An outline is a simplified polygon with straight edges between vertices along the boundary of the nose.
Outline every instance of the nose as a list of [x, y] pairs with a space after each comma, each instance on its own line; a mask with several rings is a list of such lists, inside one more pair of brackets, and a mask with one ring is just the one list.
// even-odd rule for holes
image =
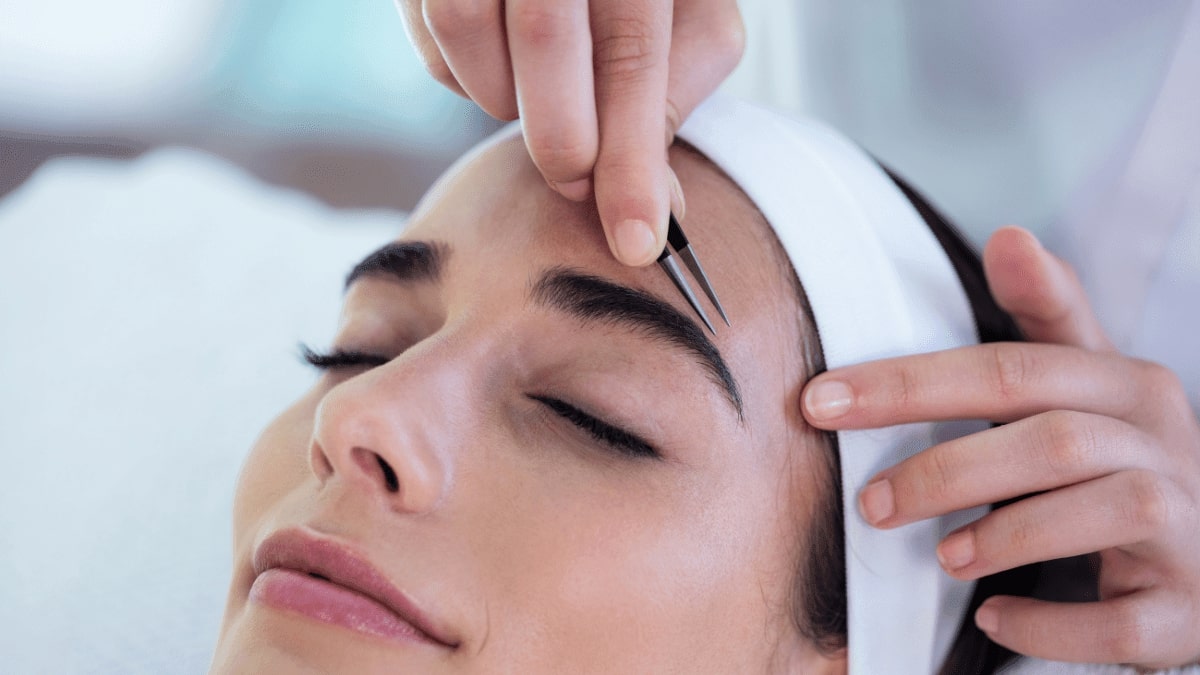
[[338, 384], [325, 394], [316, 411], [309, 455], [309, 466], [323, 487], [336, 480], [344, 481], [348, 490], [358, 490], [384, 501], [391, 510], [412, 513], [426, 513], [436, 508], [451, 481], [456, 448], [463, 447], [472, 426], [468, 418], [479, 408], [465, 400], [470, 366], [466, 360], [428, 350], [424, 355], [403, 355], [397, 359]]

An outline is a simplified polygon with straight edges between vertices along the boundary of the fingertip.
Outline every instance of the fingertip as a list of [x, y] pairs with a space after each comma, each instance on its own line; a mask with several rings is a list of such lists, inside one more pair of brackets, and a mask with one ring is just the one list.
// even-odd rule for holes
[[1027, 315], [1031, 307], [1042, 308], [1048, 298], [1056, 298], [1061, 292], [1049, 263], [1055, 259], [1044, 248], [1036, 237], [1023, 227], [1007, 226], [996, 231], [989, 240], [983, 252], [982, 262], [991, 291], [1002, 308], [1011, 313]]
[[879, 478], [872, 481], [858, 493], [858, 507], [861, 515], [872, 527], [881, 528], [886, 525], [885, 521], [893, 517], [896, 511], [896, 505], [894, 491], [890, 480], [886, 478]]
[[809, 423], [820, 428], [833, 428], [829, 426], [836, 420], [845, 416], [854, 405], [855, 393], [849, 384], [843, 381], [829, 378], [814, 380], [806, 386], [802, 396], [802, 406], [805, 416]]
[[1016, 225], [1004, 225], [999, 228], [993, 233], [992, 238], [1013, 238], [1023, 240], [1031, 243], [1035, 246], [1040, 247], [1040, 243], [1035, 235], [1029, 229]]
[[613, 228], [609, 239], [610, 247], [617, 259], [624, 264], [636, 267], [644, 266], [655, 260], [662, 251], [662, 245], [658, 243], [659, 239], [655, 230], [646, 222], [635, 219], [629, 219], [618, 222]]
[[[598, 211], [606, 233], [611, 250], [618, 261], [632, 267], [642, 267], [655, 261], [664, 252], [670, 204], [670, 189], [658, 166], [647, 167], [650, 171], [622, 170], [612, 163], [598, 162], [593, 177], [593, 190]], [[635, 179], [637, 175], [653, 172], [659, 174], [644, 180]], [[651, 191], [647, 190], [647, 185], [658, 185], [660, 189]]]
[[597, 208], [602, 222], [609, 236], [609, 243], [617, 259], [626, 265], [640, 267], [655, 261], [664, 250], [672, 198], [668, 166], [665, 149], [650, 153], [644, 147], [622, 153], [617, 150], [606, 156], [604, 152], [600, 153], [593, 174], [593, 185]]
[[1044, 250], [1039, 240], [1029, 230], [1016, 226], [1004, 226], [995, 231], [989, 239], [984, 249], [983, 258], [984, 268], [994, 272], [1007, 270], [1011, 268], [1023, 268], [1031, 262], [1036, 262]]
[[990, 599], [986, 601], [976, 610], [974, 618], [976, 626], [982, 631], [990, 636], [999, 632], [1000, 613], [994, 602]]

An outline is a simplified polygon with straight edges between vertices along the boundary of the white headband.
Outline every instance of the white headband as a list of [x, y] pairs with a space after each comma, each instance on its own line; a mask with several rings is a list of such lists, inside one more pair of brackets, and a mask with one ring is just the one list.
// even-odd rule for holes
[[[731, 98], [716, 96], [696, 109], [678, 134], [724, 170], [760, 209], [784, 246], [810, 300], [828, 369], [875, 359], [940, 350], [979, 342], [970, 305], [947, 255], [911, 202], [869, 155], [818, 122], [793, 120]], [[916, 424], [873, 430], [838, 432], [845, 518], [849, 663], [850, 675], [936, 672], [946, 656], [969, 601], [972, 584], [955, 581], [940, 569], [935, 552], [936, 543], [952, 529], [982, 515], [981, 509], [885, 531], [872, 528], [858, 515], [857, 494], [874, 474], [934, 444], [987, 426], [955, 424], [952, 434], [934, 424]]]

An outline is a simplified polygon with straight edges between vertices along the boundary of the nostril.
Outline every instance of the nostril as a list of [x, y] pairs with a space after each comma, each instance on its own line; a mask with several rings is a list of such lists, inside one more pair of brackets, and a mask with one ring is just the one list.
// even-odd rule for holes
[[394, 470], [386, 462], [381, 456], [376, 455], [377, 462], [383, 472], [388, 491], [393, 493], [398, 492], [399, 486], [398, 479]]

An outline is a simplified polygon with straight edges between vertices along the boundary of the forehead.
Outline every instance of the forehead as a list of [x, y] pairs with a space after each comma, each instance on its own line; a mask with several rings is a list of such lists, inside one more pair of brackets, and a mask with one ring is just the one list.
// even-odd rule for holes
[[[609, 252], [594, 202], [573, 203], [549, 189], [533, 164], [519, 135], [496, 143], [455, 166], [421, 201], [401, 239], [454, 242], [455, 255], [471, 258], [514, 254], [526, 260], [579, 268], [631, 286], [657, 292], [673, 302], [675, 293], [665, 293], [671, 286], [657, 265], [632, 269], [618, 263]], [[789, 275], [768, 227], [743, 193], [710, 162], [692, 151], [672, 146], [669, 159], [687, 198], [687, 212], [681, 222], [724, 305], [751, 321], [768, 305], [793, 299]], [[681, 297], [677, 306], [687, 308]]]
[[[570, 267], [651, 293], [693, 318], [693, 312], [657, 265], [631, 269], [617, 262], [610, 254], [593, 201], [574, 204], [548, 189], [518, 136], [493, 144], [455, 166], [422, 201], [401, 239], [443, 241], [453, 249], [448, 276], [468, 277], [481, 293], [508, 282], [525, 287], [538, 272], [551, 267]], [[672, 147], [669, 162], [679, 178], [687, 201], [683, 226], [730, 318], [731, 328], [718, 322], [714, 342], [747, 392], [748, 412], [756, 389], [768, 390], [775, 396], [799, 386], [803, 376], [798, 309], [786, 262], [782, 260], [768, 226], [743, 193], [706, 159], [687, 149]]]

